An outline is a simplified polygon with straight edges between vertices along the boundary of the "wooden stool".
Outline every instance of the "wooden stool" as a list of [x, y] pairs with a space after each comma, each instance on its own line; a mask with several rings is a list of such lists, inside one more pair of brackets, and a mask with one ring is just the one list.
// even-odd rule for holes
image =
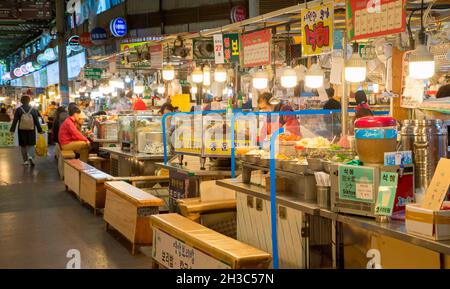
[[67, 160], [71, 159], [75, 159], [75, 155], [74, 151], [68, 150], [60, 150], [60, 148], [58, 144], [56, 144], [55, 151], [55, 155], [57, 159], [58, 163], [58, 170], [61, 180], [64, 179], [64, 161]]
[[96, 170], [95, 168], [77, 159], [68, 159], [70, 160], [65, 160], [64, 165], [64, 177], [65, 175], [64, 182], [67, 189], [74, 192], [79, 199], [80, 197], [80, 186], [81, 172], [84, 171]]
[[236, 269], [258, 268], [259, 269], [268, 268], [271, 261], [271, 254], [260, 250], [207, 228], [178, 214], [162, 214], [150, 216], [151, 223], [155, 234], [155, 243], [152, 247], [152, 254], [154, 262], [167, 268], [180, 269], [225, 269], [229, 268]]
[[104, 213], [104, 219], [107, 231], [109, 226], [113, 227], [132, 243], [132, 254], [134, 255], [136, 250], [136, 246], [152, 245], [152, 230], [149, 217], [153, 214], [158, 214], [160, 206], [164, 205], [163, 200], [155, 197], [123, 181], [115, 181], [111, 182], [106, 182], [106, 199]]
[[99, 170], [95, 169], [96, 170], [82, 171], [81, 170], [80, 188], [80, 197], [81, 201], [86, 202], [94, 211], [94, 215], [98, 215], [97, 214], [98, 209], [103, 209], [105, 206], [106, 193], [105, 182], [109, 180], [113, 179], [113, 177]]

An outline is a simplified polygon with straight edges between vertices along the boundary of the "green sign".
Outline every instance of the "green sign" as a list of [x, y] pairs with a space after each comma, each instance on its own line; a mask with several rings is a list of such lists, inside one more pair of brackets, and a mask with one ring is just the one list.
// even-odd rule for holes
[[7, 146], [13, 146], [15, 145], [14, 134], [11, 134], [9, 130], [10, 130], [11, 124], [10, 122], [0, 122], [0, 147]]
[[89, 79], [93, 79], [97, 80], [101, 79], [102, 71], [103, 73], [102, 69], [96, 68], [88, 68], [84, 71], [85, 74], [85, 78]]
[[231, 33], [227, 34], [223, 34], [223, 42], [224, 56], [225, 62], [229, 63], [230, 62], [239, 62], [240, 49], [239, 34], [237, 33]]
[[378, 191], [378, 195], [375, 210], [375, 214], [379, 215], [388, 216], [392, 215], [397, 187], [398, 179], [398, 173], [382, 172], [381, 174], [380, 185]]
[[368, 167], [355, 166], [347, 165], [339, 165], [339, 198], [341, 199], [364, 202], [370, 203], [374, 203], [374, 168]]

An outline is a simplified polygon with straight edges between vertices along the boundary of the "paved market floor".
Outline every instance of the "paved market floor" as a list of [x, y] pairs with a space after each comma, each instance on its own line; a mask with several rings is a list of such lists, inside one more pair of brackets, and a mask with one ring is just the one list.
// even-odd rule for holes
[[24, 166], [18, 148], [0, 148], [0, 268], [65, 268], [70, 259], [66, 255], [71, 248], [80, 251], [81, 268], [151, 268], [151, 262], [148, 248], [142, 249], [145, 254], [130, 255], [130, 244], [114, 233], [106, 232], [103, 221], [101, 216], [95, 217], [89, 209], [80, 205], [79, 201], [70, 193], [66, 192], [63, 182], [59, 179], [56, 162], [53, 157], [38, 158], [35, 168]]

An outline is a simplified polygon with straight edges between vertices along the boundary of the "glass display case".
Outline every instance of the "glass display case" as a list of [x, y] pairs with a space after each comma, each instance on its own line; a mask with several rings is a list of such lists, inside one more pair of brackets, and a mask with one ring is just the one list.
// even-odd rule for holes
[[116, 142], [118, 139], [118, 126], [117, 115], [101, 115], [99, 116], [94, 116], [93, 119], [93, 126], [94, 134], [97, 139], [102, 140]]
[[162, 121], [162, 116], [153, 114], [152, 112], [140, 111], [142, 112], [133, 112], [121, 114], [118, 117], [118, 125], [119, 129], [118, 134], [119, 143], [121, 143], [124, 148], [124, 144], [128, 144], [131, 152], [141, 153], [156, 154], [160, 155], [164, 153], [163, 146]]

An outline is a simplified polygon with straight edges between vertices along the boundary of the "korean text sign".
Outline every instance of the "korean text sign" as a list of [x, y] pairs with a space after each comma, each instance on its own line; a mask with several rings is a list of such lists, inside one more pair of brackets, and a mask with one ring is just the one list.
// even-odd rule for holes
[[372, 203], [374, 202], [374, 188], [375, 184], [374, 175], [374, 168], [369, 167], [365, 167], [346, 165], [340, 165], [338, 170], [339, 178], [339, 198], [348, 200]]
[[271, 62], [271, 48], [270, 50], [272, 34], [270, 29], [265, 29], [267, 30], [263, 30], [243, 35], [241, 41], [242, 39], [243, 55], [243, 67], [252, 67], [265, 65], [269, 65]]
[[334, 13], [333, 2], [328, 4], [323, 5], [301, 10], [302, 30], [302, 46], [303, 48], [302, 55], [306, 56], [327, 53], [331, 52], [333, 48], [333, 23]]
[[406, 24], [406, 0], [346, 0], [346, 13], [347, 31], [349, 40], [356, 40], [382, 36], [401, 32], [405, 31]]

